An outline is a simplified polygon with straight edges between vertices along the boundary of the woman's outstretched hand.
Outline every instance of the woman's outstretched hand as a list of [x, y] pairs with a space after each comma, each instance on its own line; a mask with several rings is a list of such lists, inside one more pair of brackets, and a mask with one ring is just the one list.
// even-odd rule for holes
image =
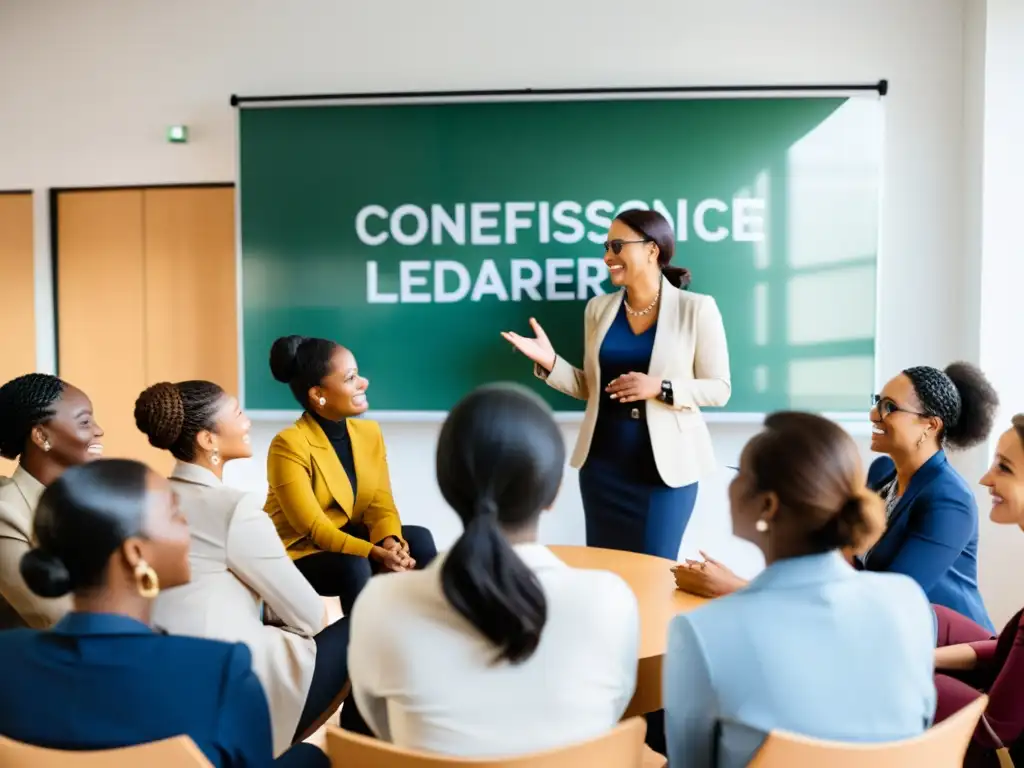
[[534, 338], [523, 337], [511, 331], [505, 331], [500, 334], [517, 350], [533, 362], [550, 372], [554, 366], [556, 356], [552, 344], [541, 326], [534, 318], [530, 318], [529, 323], [535, 335]]
[[728, 567], [713, 559], [701, 551], [702, 561], [686, 560], [672, 569], [678, 589], [700, 597], [711, 598], [720, 597], [739, 590], [746, 586], [747, 582], [731, 571]]

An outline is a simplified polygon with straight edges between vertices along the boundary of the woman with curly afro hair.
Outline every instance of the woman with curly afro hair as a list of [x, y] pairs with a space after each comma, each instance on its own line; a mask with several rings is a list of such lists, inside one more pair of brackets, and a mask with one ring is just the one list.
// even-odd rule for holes
[[[965, 450], [983, 442], [991, 434], [999, 397], [981, 370], [969, 363], [957, 362], [942, 370], [927, 366], [909, 367], [887, 382], [873, 400], [871, 450], [884, 455], [873, 462], [868, 472], [867, 485], [881, 496], [886, 505], [886, 530], [878, 542], [865, 553], [850, 553], [854, 566], [863, 570], [903, 573], [915, 579], [933, 604], [943, 606], [966, 617], [990, 631], [994, 630], [978, 589], [977, 566], [979, 513], [972, 488], [947, 460], [947, 450]], [[733, 592], [746, 584], [721, 563], [707, 558], [703, 561], [688, 561], [676, 569], [677, 584], [686, 591], [711, 597]]]
[[0, 457], [19, 461], [11, 478], [0, 478], [0, 629], [19, 627], [50, 628], [71, 608], [70, 598], [49, 599], [38, 596], [28, 588], [18, 569], [22, 556], [29, 551], [36, 506], [45, 488], [55, 481], [67, 468], [101, 457], [103, 431], [94, 419], [92, 403], [82, 391], [54, 376], [40, 373], [32, 373], [13, 379], [0, 387]]

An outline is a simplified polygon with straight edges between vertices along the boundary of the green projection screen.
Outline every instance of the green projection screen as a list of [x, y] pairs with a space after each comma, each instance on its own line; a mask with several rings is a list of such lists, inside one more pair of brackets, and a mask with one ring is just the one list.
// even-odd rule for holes
[[498, 335], [504, 329], [528, 332], [528, 317], [537, 317], [562, 355], [581, 366], [583, 310], [587, 298], [610, 289], [600, 247], [611, 217], [626, 207], [654, 207], [674, 222], [678, 242], [674, 263], [691, 268], [694, 291], [714, 295], [724, 316], [731, 357], [733, 394], [726, 411], [757, 414], [787, 407], [831, 412], [867, 410], [874, 381], [875, 296], [883, 119], [878, 97], [824, 98], [667, 98], [353, 103], [339, 106], [245, 107], [239, 113], [244, 403], [254, 412], [296, 408], [287, 387], [272, 380], [267, 363], [270, 344], [281, 334], [317, 335], [335, 339], [352, 349], [371, 385], [368, 393], [373, 413], [445, 411], [476, 384], [511, 379], [533, 386], [560, 412], [584, 407], [534, 381], [529, 364]]

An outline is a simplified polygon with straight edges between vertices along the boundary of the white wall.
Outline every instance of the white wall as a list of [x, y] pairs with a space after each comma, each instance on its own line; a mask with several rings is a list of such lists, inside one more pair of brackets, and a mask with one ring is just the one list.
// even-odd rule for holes
[[[980, 15], [984, 33], [982, 88], [984, 108], [979, 118], [973, 109], [972, 117], [980, 122], [982, 145], [977, 206], [980, 210], [978, 239], [969, 244], [964, 257], [980, 273], [977, 286], [979, 359], [1001, 395], [1000, 434], [1014, 412], [1024, 412], [1024, 357], [1021, 353], [1021, 331], [1024, 312], [1020, 301], [1024, 287], [1024, 251], [1021, 246], [1022, 181], [1024, 172], [1024, 4], [1018, 0], [989, 0], [984, 15], [971, 8], [975, 23]], [[985, 556], [980, 569], [981, 584], [993, 614], [1005, 617], [1020, 608], [1024, 594], [1013, 583], [1024, 553], [1024, 539], [1018, 531], [988, 524], [982, 528], [980, 545]], [[987, 464], [998, 433], [989, 444], [987, 455], [977, 456], [977, 464]], [[983, 509], [991, 505], [986, 492]]]
[[[966, 200], [964, 3], [974, 0], [744, 0], [651, 0], [635, 9], [619, 0], [521, 0], [503, 3], [474, 0], [383, 0], [327, 3], [320, 0], [178, 0], [172, 4], [122, 0], [35, 0], [0, 5], [0, 189], [214, 181], [235, 179], [235, 130], [228, 95], [427, 89], [837, 82], [891, 81], [886, 106], [887, 158], [884, 178], [879, 301], [879, 370], [884, 377], [911, 363], [943, 364], [958, 356], [977, 356], [962, 300]], [[431, 468], [436, 425], [386, 424], [395, 490], [406, 519], [431, 525], [443, 545], [459, 530], [436, 491]], [[728, 535], [724, 472], [705, 483], [683, 551], [704, 547], [749, 571], [759, 567], [759, 558]], [[582, 541], [582, 513], [574, 473], [569, 474], [559, 503], [543, 529], [548, 541]], [[717, 425], [712, 429], [721, 460], [734, 460], [753, 427]], [[1001, 605], [1018, 606], [1024, 595], [990, 579], [986, 595]], [[189, 145], [169, 145], [164, 140], [165, 126], [180, 121], [192, 128]], [[258, 487], [264, 477], [257, 461], [233, 471], [238, 482]], [[262, 451], [277, 425], [260, 425], [256, 445]], [[47, 325], [41, 323], [41, 348], [47, 349]]]

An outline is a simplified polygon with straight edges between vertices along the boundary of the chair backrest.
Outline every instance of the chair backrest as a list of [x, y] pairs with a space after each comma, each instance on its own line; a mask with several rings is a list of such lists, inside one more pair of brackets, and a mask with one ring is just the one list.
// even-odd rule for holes
[[327, 735], [327, 750], [333, 768], [448, 768], [455, 765], [464, 768], [642, 768], [646, 723], [643, 718], [634, 717], [620, 723], [607, 733], [588, 741], [557, 749], [526, 755], [503, 758], [471, 759], [424, 753], [400, 748], [384, 742], [355, 734], [336, 728], [329, 728]]
[[183, 736], [145, 744], [108, 750], [86, 751], [69, 751], [44, 748], [17, 742], [0, 736], [0, 767], [5, 768], [136, 768], [141, 765], [147, 768], [212, 768], [211, 764], [190, 738]]
[[981, 696], [959, 712], [919, 736], [899, 742], [877, 743], [843, 743], [818, 740], [779, 731], [772, 731], [748, 768], [849, 768], [904, 768], [908, 766], [926, 766], [930, 768], [961, 768], [974, 731], [988, 703], [988, 696]]

